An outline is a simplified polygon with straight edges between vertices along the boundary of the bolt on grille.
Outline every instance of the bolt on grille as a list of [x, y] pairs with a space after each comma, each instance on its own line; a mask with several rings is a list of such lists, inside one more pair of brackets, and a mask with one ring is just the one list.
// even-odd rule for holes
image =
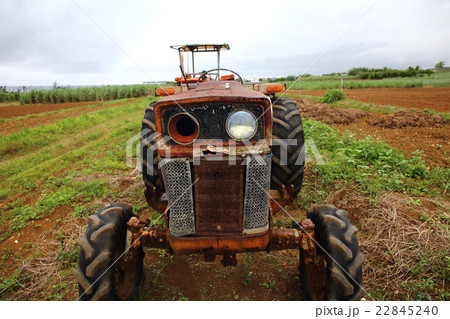
[[190, 164], [189, 159], [185, 158], [177, 158], [175, 159], [165, 159], [161, 161], [161, 169], [165, 187], [167, 192], [170, 210], [169, 221], [169, 228], [171, 235], [178, 237], [191, 234], [195, 234], [194, 207], [193, 202], [192, 186]]
[[271, 158], [268, 154], [267, 156], [248, 156], [246, 159], [247, 170], [246, 171], [246, 184], [244, 206], [244, 214], [243, 218], [244, 234], [248, 234], [257, 233], [268, 229], [269, 225], [269, 196], [270, 184], [271, 162]]

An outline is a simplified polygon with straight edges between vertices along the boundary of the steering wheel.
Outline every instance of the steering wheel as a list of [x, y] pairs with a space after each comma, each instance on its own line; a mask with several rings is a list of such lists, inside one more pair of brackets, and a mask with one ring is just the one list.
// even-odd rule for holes
[[[201, 81], [200, 80], [206, 81], [210, 81], [211, 80], [211, 76], [207, 75], [206, 71], [203, 71], [199, 73], [198, 72], [198, 77], [197, 84]], [[194, 76], [194, 77], [197, 76], [197, 74], [195, 75]]]
[[[241, 84], [243, 84], [243, 80], [241, 76], [237, 73], [234, 71], [228, 69], [222, 68], [217, 68], [206, 71], [202, 71], [199, 77], [199, 79], [206, 78], [206, 77], [210, 72], [217, 71], [225, 71], [230, 72], [236, 75], [237, 75], [238, 79], [239, 80]], [[199, 82], [198, 80], [197, 84]], [[217, 77], [217, 74], [216, 75]]]

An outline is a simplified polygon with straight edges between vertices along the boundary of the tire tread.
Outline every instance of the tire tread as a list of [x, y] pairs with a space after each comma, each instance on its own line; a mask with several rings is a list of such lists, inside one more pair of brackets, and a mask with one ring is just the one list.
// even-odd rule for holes
[[[282, 185], [289, 186], [294, 184], [294, 196], [300, 191], [303, 179], [304, 158], [304, 135], [301, 117], [295, 102], [285, 97], [272, 97], [273, 116], [272, 139], [272, 151], [273, 155], [272, 166], [272, 170], [271, 189], [277, 189]], [[287, 153], [287, 162], [283, 166], [280, 160], [282, 151]], [[296, 140], [296, 145], [288, 145], [283, 139], [292, 139]], [[303, 160], [301, 163], [297, 163], [300, 156]]]
[[[327, 267], [327, 281], [325, 289], [325, 300], [360, 300], [365, 293], [363, 286], [362, 273], [362, 266], [364, 261], [364, 257], [360, 250], [357, 237], [357, 228], [350, 223], [347, 212], [343, 210], [339, 210], [331, 205], [324, 205], [314, 207], [307, 212], [307, 217], [312, 220], [315, 225], [315, 233], [320, 245], [326, 250], [325, 256]], [[312, 298], [308, 285], [308, 275], [304, 271], [300, 273], [301, 282], [301, 286], [304, 296], [308, 298]], [[300, 270], [305, 269], [301, 259]]]

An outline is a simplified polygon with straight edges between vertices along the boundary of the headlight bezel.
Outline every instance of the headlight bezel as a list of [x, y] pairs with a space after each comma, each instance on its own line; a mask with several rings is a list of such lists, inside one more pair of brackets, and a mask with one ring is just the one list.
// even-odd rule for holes
[[[254, 114], [250, 111], [246, 109], [239, 108], [230, 113], [227, 118], [225, 122], [225, 129], [228, 135], [233, 139], [237, 141], [246, 141], [252, 139], [258, 131], [258, 119], [257, 119], [255, 114]], [[234, 115], [235, 115], [240, 112], [242, 112], [247, 114], [251, 116], [253, 121], [252, 125], [254, 126], [252, 134], [247, 137], [244, 137], [240, 138], [235, 136], [230, 132], [229, 125], [230, 118]]]
[[[186, 112], [180, 112], [172, 115], [169, 120], [168, 125], [168, 133], [172, 140], [181, 145], [189, 145], [193, 143], [198, 137], [200, 130], [200, 126], [198, 120], [192, 115]], [[193, 128], [192, 132], [189, 134], [183, 134], [178, 127], [178, 123], [183, 120], [188, 120], [192, 122]]]

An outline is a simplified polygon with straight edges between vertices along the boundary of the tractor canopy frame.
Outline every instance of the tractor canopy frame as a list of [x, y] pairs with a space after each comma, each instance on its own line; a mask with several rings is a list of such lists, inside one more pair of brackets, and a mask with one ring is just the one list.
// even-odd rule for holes
[[[174, 45], [170, 46], [171, 48], [176, 50], [179, 52], [180, 66], [184, 69], [183, 53], [187, 52], [191, 52], [192, 60], [192, 73], [185, 73], [185, 75], [194, 76], [199, 73], [195, 71], [195, 59], [194, 57], [195, 53], [206, 52], [217, 52], [217, 69], [220, 69], [220, 50], [230, 50], [229, 44], [223, 43], [225, 44], [196, 44]], [[216, 74], [212, 75], [216, 75], [217, 79], [220, 78], [220, 70], [218, 70]]]

